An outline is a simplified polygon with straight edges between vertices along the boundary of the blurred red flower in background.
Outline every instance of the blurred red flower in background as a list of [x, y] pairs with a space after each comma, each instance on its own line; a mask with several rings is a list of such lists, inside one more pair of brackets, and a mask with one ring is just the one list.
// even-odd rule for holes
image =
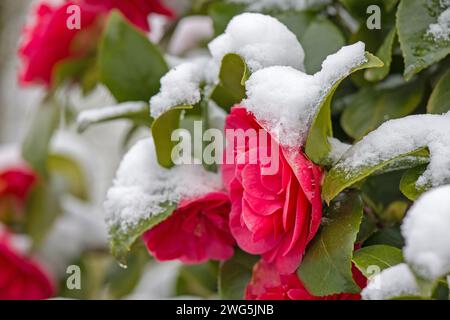
[[55, 291], [55, 287], [52, 280], [39, 264], [29, 258], [24, 256], [10, 244], [10, 235], [5, 231], [0, 228], [0, 300], [31, 300], [46, 299], [52, 297]]
[[[245, 291], [245, 299], [250, 300], [360, 300], [360, 294], [352, 294], [344, 293], [321, 297], [315, 296], [309, 293], [302, 283], [296, 273], [294, 273], [287, 275], [282, 275], [273, 267], [261, 260], [254, 266], [252, 278]], [[354, 281], [362, 288], [366, 286], [366, 279], [357, 268], [352, 268]]]
[[[168, 16], [173, 16], [171, 9], [164, 6], [160, 0], [73, 0], [64, 2], [58, 6], [52, 6], [44, 0], [37, 6], [33, 23], [24, 28], [22, 41], [19, 50], [23, 65], [19, 77], [21, 84], [38, 83], [48, 86], [52, 84], [55, 67], [59, 62], [68, 59], [82, 58], [95, 52], [106, 16], [111, 10], [118, 9], [132, 23], [144, 31], [149, 31], [150, 27], [147, 18], [150, 13], [156, 13]], [[76, 4], [80, 9], [80, 28], [68, 29], [67, 22], [72, 14], [69, 8]]]
[[197, 199], [181, 201], [177, 209], [173, 212], [171, 216], [145, 233], [143, 239], [149, 250], [158, 260], [162, 261], [178, 259], [185, 263], [199, 263], [204, 262], [210, 259], [217, 260], [224, 260], [229, 259], [233, 255], [235, 242], [229, 230], [229, 223], [228, 218], [230, 210], [230, 205], [228, 197], [225, 193], [219, 192], [213, 192]]

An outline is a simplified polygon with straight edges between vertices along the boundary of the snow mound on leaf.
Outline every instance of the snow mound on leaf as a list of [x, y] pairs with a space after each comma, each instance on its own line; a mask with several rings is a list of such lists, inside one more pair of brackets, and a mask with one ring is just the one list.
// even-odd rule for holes
[[420, 276], [425, 279], [434, 280], [450, 273], [450, 234], [449, 230], [450, 222], [450, 185], [437, 188], [423, 194], [414, 204], [408, 212], [402, 226], [402, 233], [405, 239], [405, 246], [403, 249], [405, 259], [414, 271]]
[[440, 6], [445, 10], [438, 16], [437, 23], [429, 25], [427, 32], [430, 35], [437, 41], [441, 40], [448, 41], [450, 40], [450, 1], [446, 0], [440, 0]]
[[290, 10], [288, 9], [303, 10], [315, 6], [328, 4], [332, 1], [329, 0], [231, 0], [230, 2], [240, 3], [248, 5], [247, 9], [253, 11], [263, 11], [269, 9]]
[[104, 205], [106, 213], [106, 221], [109, 227], [118, 227], [124, 232], [138, 225], [140, 221], [162, 213], [165, 209], [161, 204], [168, 203], [177, 203], [182, 200], [196, 198], [211, 192], [220, 190], [222, 186], [220, 175], [206, 171], [201, 165], [181, 165], [168, 169], [162, 167], [158, 164], [153, 139], [147, 138], [136, 143], [124, 157], [117, 172], [113, 185], [109, 190]]
[[414, 115], [399, 119], [387, 121], [374, 131], [370, 133], [357, 143], [344, 155], [343, 159], [336, 167], [336, 169], [341, 169], [348, 173], [389, 160], [394, 158], [414, 151], [424, 147], [428, 147], [430, 154], [430, 162], [426, 170], [416, 183], [417, 187], [428, 186], [439, 186], [445, 184], [450, 183], [450, 113], [442, 115]]
[[256, 13], [244, 13], [233, 18], [229, 23], [224, 34], [220, 35], [209, 44], [209, 49], [216, 63], [220, 66], [223, 56], [229, 53], [234, 53], [243, 57], [252, 72], [271, 66], [290, 66], [297, 69], [304, 70], [304, 51], [296, 36], [283, 24], [273, 17]]
[[161, 85], [160, 92], [151, 98], [150, 103], [151, 116], [156, 118], [165, 112], [174, 107], [182, 105], [194, 105], [200, 102], [201, 98], [201, 86], [203, 82], [213, 82], [215, 77], [212, 73], [217, 74], [218, 68], [214, 66], [209, 58], [204, 57], [200, 57], [190, 61], [182, 63], [176, 66], [160, 79]]
[[413, 274], [405, 263], [402, 263], [384, 270], [380, 273], [369, 280], [368, 284], [361, 293], [362, 298], [365, 300], [385, 300], [398, 297], [413, 296], [420, 296], [419, 289]]
[[309, 75], [303, 72], [287, 66], [278, 66], [266, 68], [253, 73], [246, 83], [247, 98], [243, 103], [248, 111], [252, 112], [263, 127], [271, 133], [278, 142], [285, 146], [296, 147], [305, 143], [311, 125], [318, 111], [319, 106], [336, 82], [345, 77], [355, 68], [367, 61], [365, 54], [365, 45], [361, 42], [352, 45], [343, 47], [337, 52], [327, 57], [322, 64], [322, 70], [313, 75]]

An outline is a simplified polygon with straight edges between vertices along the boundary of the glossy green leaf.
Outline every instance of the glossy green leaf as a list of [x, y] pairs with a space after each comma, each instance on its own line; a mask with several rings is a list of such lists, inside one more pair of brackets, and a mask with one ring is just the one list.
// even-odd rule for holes
[[[336, 82], [322, 101], [318, 109], [319, 110], [314, 119], [306, 141], [305, 149], [306, 153], [311, 160], [316, 163], [321, 163], [325, 161], [331, 148], [327, 138], [332, 136], [331, 111], [331, 103], [335, 92], [340, 84], [345, 79], [343, 78]], [[351, 73], [364, 69], [377, 67], [381, 67], [383, 64], [379, 59], [371, 54], [366, 52], [367, 61], [358, 67], [351, 70]]]
[[446, 57], [450, 52], [450, 41], [442, 40], [435, 40], [431, 35], [427, 34], [428, 29], [431, 24], [437, 23], [437, 17], [445, 10], [440, 6], [440, 2], [436, 0], [432, 1], [428, 0], [402, 0], [399, 5], [397, 13], [397, 27], [399, 40], [403, 54], [405, 65], [404, 75], [405, 79], [409, 80], [417, 73]]
[[379, 49], [377, 50], [376, 55], [378, 57], [382, 60], [384, 64], [382, 68], [370, 69], [366, 70], [364, 76], [366, 80], [373, 81], [379, 81], [385, 78], [389, 73], [391, 65], [393, 49], [395, 41], [396, 35], [396, 30], [394, 27], [388, 34]]
[[245, 253], [239, 250], [236, 250], [235, 255], [230, 259], [222, 263], [219, 270], [219, 294], [222, 299], [238, 300], [242, 300], [244, 297], [245, 292], [244, 292], [247, 285], [250, 281], [252, 274], [253, 267], [259, 259], [259, 257]]
[[[395, 247], [390, 246], [386, 245], [376, 245], [372, 246], [364, 247], [354, 252], [353, 257], [353, 262], [363, 275], [367, 277], [373, 276], [375, 271], [381, 271], [385, 269], [401, 263], [403, 262], [403, 255], [401, 250]], [[373, 269], [376, 268], [377, 270]]]
[[400, 189], [403, 194], [409, 199], [413, 201], [417, 199], [421, 194], [427, 190], [431, 186], [416, 187], [416, 183], [419, 177], [423, 174], [426, 169], [427, 165], [421, 165], [410, 169], [405, 172], [400, 182]]
[[330, 212], [318, 233], [309, 246], [298, 270], [298, 274], [303, 283], [310, 293], [317, 296], [325, 296], [340, 293], [358, 293], [360, 289], [353, 279], [352, 270], [351, 272], [353, 249], [362, 219], [363, 210], [363, 206], [361, 198], [358, 192], [348, 192], [342, 194], [330, 205]]
[[348, 171], [338, 164], [346, 161], [346, 154], [350, 154], [351, 150], [343, 156], [336, 166], [335, 166], [326, 174], [322, 189], [322, 196], [325, 201], [329, 202], [342, 191], [347, 188], [369, 176], [378, 172], [383, 172], [386, 168], [390, 169], [385, 171], [392, 171], [409, 168], [429, 162], [429, 156], [426, 148], [421, 148], [410, 153], [397, 156], [385, 161], [382, 161], [365, 166], [357, 170]]
[[116, 225], [109, 229], [110, 244], [112, 253], [121, 264], [126, 265], [127, 263], [127, 255], [135, 241], [146, 231], [168, 218], [176, 208], [178, 205], [171, 203], [161, 204], [160, 206], [166, 209], [162, 212], [155, 213], [149, 212], [150, 217], [141, 219], [137, 224], [132, 227], [128, 227], [125, 232], [119, 225]]
[[245, 62], [239, 55], [231, 53], [223, 57], [219, 74], [219, 84], [214, 89], [210, 97], [213, 100], [221, 107], [227, 111], [235, 104], [240, 102], [245, 96], [245, 82], [249, 76], [249, 71]]
[[[132, 121], [134, 125], [141, 126], [146, 126], [150, 127], [153, 120], [150, 116], [149, 107], [148, 103], [142, 102], [141, 107], [131, 110], [129, 108], [129, 103], [120, 104], [115, 106], [102, 109], [89, 110], [81, 113], [77, 120], [78, 132], [81, 133], [83, 132], [93, 125], [111, 121], [120, 120], [128, 120]], [[98, 114], [94, 117], [87, 117], [83, 116], [92, 112], [97, 112]]]
[[158, 92], [160, 85], [160, 78], [169, 70], [158, 47], [151, 43], [145, 34], [133, 26], [118, 12], [115, 11], [110, 14], [100, 45], [98, 63], [101, 82], [106, 85], [118, 102], [129, 101], [148, 101], [152, 96]]
[[404, 240], [401, 234], [399, 227], [391, 227], [385, 228], [380, 230], [375, 233], [365, 241], [364, 246], [385, 245], [391, 246], [400, 249], [402, 249], [404, 245]]
[[176, 141], [172, 141], [171, 136], [173, 131], [179, 128], [180, 120], [183, 110], [188, 110], [193, 108], [193, 106], [187, 105], [172, 108], [155, 119], [151, 127], [152, 135], [155, 145], [158, 163], [162, 166], [166, 168], [170, 168], [174, 165], [172, 159], [172, 152], [173, 148], [177, 143]]
[[341, 123], [342, 127], [347, 134], [357, 140], [361, 139], [364, 136], [375, 129], [384, 122], [389, 120], [403, 117], [408, 115], [414, 111], [419, 105], [423, 97], [424, 89], [423, 83], [419, 81], [386, 87], [381, 84], [378, 86], [363, 88], [354, 95], [349, 100], [348, 104], [341, 117]]
[[48, 169], [51, 175], [55, 175], [62, 178], [63, 190], [68, 192], [82, 200], [89, 200], [88, 188], [85, 173], [83, 169], [77, 162], [70, 158], [64, 155], [60, 154], [50, 154], [48, 158]]
[[450, 68], [443, 75], [436, 84], [430, 97], [428, 102], [427, 109], [428, 113], [438, 114], [442, 114], [450, 111]]
[[313, 74], [321, 70], [321, 65], [327, 56], [336, 52], [345, 45], [345, 38], [339, 29], [328, 19], [316, 19], [307, 28], [301, 40], [301, 44], [305, 51], [305, 69], [307, 74]]
[[42, 175], [46, 175], [47, 171], [47, 163], [49, 144], [52, 137], [59, 124], [60, 116], [60, 107], [53, 97], [47, 97], [45, 101], [40, 106], [36, 113], [31, 126], [27, 134], [24, 142], [22, 146], [22, 156], [32, 167]]

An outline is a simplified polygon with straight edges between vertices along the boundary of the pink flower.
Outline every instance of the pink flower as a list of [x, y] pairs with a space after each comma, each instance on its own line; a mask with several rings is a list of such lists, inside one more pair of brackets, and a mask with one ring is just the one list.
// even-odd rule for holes
[[[24, 28], [23, 39], [19, 51], [23, 64], [19, 77], [22, 84], [35, 83], [40, 83], [50, 86], [53, 80], [53, 74], [56, 64], [65, 60], [82, 58], [94, 53], [96, 49], [106, 16], [113, 9], [118, 9], [134, 24], [145, 31], [151, 30], [146, 17], [151, 13], [158, 13], [169, 16], [173, 15], [171, 10], [162, 5], [160, 0], [74, 0], [65, 2], [58, 6], [52, 6], [43, 0], [38, 6], [35, 13], [34, 24]], [[66, 24], [72, 12], [68, 8], [73, 5], [78, 5], [81, 13], [81, 29], [69, 29]]]
[[233, 255], [235, 242], [229, 231], [229, 222], [228, 218], [230, 210], [230, 205], [228, 197], [225, 193], [219, 192], [213, 192], [197, 199], [187, 200], [181, 201], [178, 207], [171, 216], [145, 233], [142, 238], [146, 244], [148, 249], [154, 256], [157, 260], [164, 261], [178, 259], [185, 263], [201, 263], [209, 259], [218, 260], [224, 260], [228, 259]]
[[[237, 164], [240, 160], [248, 158], [252, 148], [263, 149], [274, 149], [272, 144], [277, 142], [269, 141], [259, 141], [253, 146], [247, 142], [244, 146], [227, 144], [226, 154], [234, 154], [235, 164], [225, 164], [222, 168], [223, 179], [230, 196], [232, 208], [230, 215], [230, 229], [239, 246], [248, 253], [262, 255], [263, 260], [276, 266], [279, 272], [283, 274], [291, 274], [296, 270], [302, 259], [306, 246], [316, 233], [320, 224], [322, 213], [322, 203], [320, 193], [321, 169], [315, 165], [300, 150], [288, 150], [277, 145], [275, 149], [279, 155], [274, 160], [279, 162], [278, 171], [273, 174], [263, 174], [267, 167], [259, 158], [257, 162], [246, 161], [242, 164]], [[244, 107], [234, 106], [226, 120], [226, 129], [263, 130], [252, 115], [247, 112]]]
[[[279, 274], [276, 269], [261, 260], [254, 266], [252, 278], [245, 291], [245, 299], [250, 300], [360, 300], [360, 294], [350, 294], [344, 293], [321, 297], [311, 295], [304, 286], [298, 277], [296, 273], [285, 275]], [[362, 288], [366, 286], [366, 278], [353, 266], [353, 276], [356, 283]]]
[[10, 244], [8, 240], [8, 234], [0, 230], [0, 300], [31, 300], [46, 299], [52, 297], [55, 292], [55, 288], [53, 282], [43, 269], [35, 262], [28, 258], [23, 256], [14, 249]]

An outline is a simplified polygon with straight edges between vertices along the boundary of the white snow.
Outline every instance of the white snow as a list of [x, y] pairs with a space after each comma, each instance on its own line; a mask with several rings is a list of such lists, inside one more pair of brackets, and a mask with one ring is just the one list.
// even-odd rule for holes
[[318, 112], [318, 108], [335, 83], [349, 74], [353, 68], [357, 67], [366, 62], [364, 43], [360, 42], [352, 45], [343, 47], [337, 52], [327, 57], [322, 64], [322, 70], [312, 76], [291, 67], [281, 66], [269, 67], [253, 73], [246, 83], [247, 98], [243, 103], [249, 111], [253, 113], [261, 125], [272, 134], [274, 138], [283, 145], [294, 147], [304, 144], [312, 122]]
[[419, 289], [414, 277], [407, 264], [403, 263], [384, 270], [370, 279], [367, 286], [362, 290], [361, 295], [364, 300], [385, 300], [398, 297], [413, 296], [420, 296]]
[[150, 103], [150, 108], [152, 117], [156, 118], [171, 108], [182, 105], [194, 105], [201, 101], [201, 84], [204, 82], [211, 82], [211, 77], [213, 77], [211, 73], [214, 68], [211, 61], [207, 58], [201, 57], [188, 62], [185, 62], [180, 64], [168, 72], [165, 76], [161, 78], [161, 85], [160, 92], [151, 98]]
[[436, 41], [442, 40], [449, 41], [450, 39], [450, 8], [448, 8], [440, 14], [438, 18], [437, 23], [429, 25], [429, 27], [427, 33], [431, 35]]
[[414, 204], [408, 212], [402, 226], [402, 234], [405, 239], [405, 246], [403, 249], [405, 259], [414, 271], [420, 276], [425, 279], [434, 280], [450, 273], [450, 234], [449, 230], [450, 224], [450, 185], [437, 188], [423, 194]]
[[253, 72], [271, 66], [290, 66], [297, 69], [304, 70], [304, 50], [294, 34], [283, 24], [273, 17], [256, 13], [244, 13], [233, 18], [229, 23], [224, 34], [220, 35], [209, 44], [209, 48], [212, 55], [217, 64], [220, 65], [223, 56], [229, 53], [236, 53], [244, 58], [249, 68]]
[[332, 2], [329, 0], [230, 0], [230, 2], [240, 3], [248, 5], [247, 9], [251, 11], [263, 11], [269, 9], [289, 10], [292, 9], [297, 10], [301, 10], [306, 9], [310, 7], [325, 4]]
[[93, 109], [83, 111], [78, 115], [77, 120], [77, 124], [79, 128], [85, 128], [91, 124], [104, 120], [112, 119], [118, 117], [133, 113], [136, 113], [148, 110], [148, 104], [143, 102], [126, 102], [120, 104], [114, 105], [101, 108]]
[[450, 182], [450, 113], [442, 115], [434, 115], [428, 114], [414, 115], [399, 119], [387, 121], [374, 131], [370, 133], [352, 147], [343, 157], [341, 161], [337, 164], [335, 168], [350, 173], [368, 166], [374, 165], [414, 151], [420, 148], [428, 147], [430, 154], [430, 162], [427, 169], [417, 182], [418, 187], [431, 185], [432, 186], [439, 186]]
[[162, 203], [177, 203], [181, 200], [196, 198], [222, 188], [222, 182], [219, 174], [208, 172], [200, 165], [179, 165], [171, 169], [167, 169], [160, 166], [157, 161], [153, 139], [147, 138], [136, 143], [124, 157], [117, 172], [113, 185], [108, 192], [104, 207], [107, 215], [106, 220], [109, 227], [118, 226], [124, 232], [137, 226], [140, 221], [163, 212]]
[[350, 144], [344, 143], [337, 139], [333, 137], [329, 137], [328, 140], [331, 146], [331, 150], [328, 155], [328, 159], [332, 164], [336, 164], [345, 153], [351, 146]]

